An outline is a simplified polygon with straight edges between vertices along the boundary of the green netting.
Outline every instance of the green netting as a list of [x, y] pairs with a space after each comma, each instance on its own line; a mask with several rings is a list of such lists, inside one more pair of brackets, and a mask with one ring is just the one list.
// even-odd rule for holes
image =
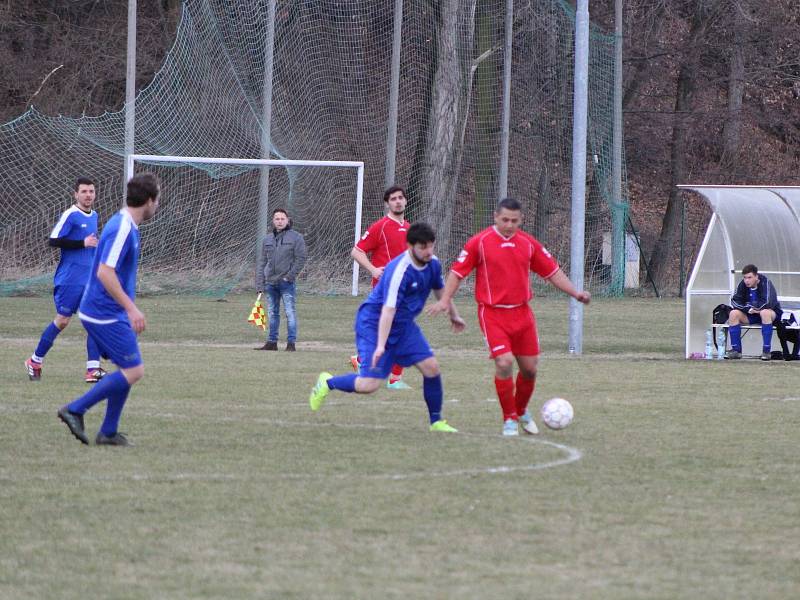
[[[410, 218], [430, 220], [440, 233], [439, 256], [448, 262], [471, 234], [489, 223], [496, 195], [500, 151], [505, 0], [431, 2], [405, 0], [403, 24], [396, 181], [408, 187]], [[364, 225], [382, 214], [394, 0], [296, 0], [276, 3], [271, 134], [272, 158], [365, 161]], [[268, 40], [267, 1], [191, 0], [184, 5], [175, 42], [154, 80], [136, 96], [136, 153], [261, 159], [265, 54]], [[17, 195], [0, 199], [0, 294], [47, 290], [57, 255], [46, 247], [46, 237], [61, 212], [71, 203], [71, 186], [77, 176], [92, 176], [98, 183], [97, 207], [102, 225], [121, 204], [125, 111], [81, 118], [50, 117], [33, 110], [0, 127], [0, 184]], [[574, 45], [574, 12], [561, 0], [518, 3], [514, 13], [509, 192], [525, 204], [528, 229], [543, 240], [568, 270]], [[258, 237], [259, 170], [221, 165], [148, 166], [163, 179], [162, 209], [155, 220], [142, 227], [143, 249], [140, 288], [146, 292], [200, 292], [220, 295], [235, 286], [250, 287]], [[324, 293], [348, 290], [355, 219], [356, 174], [350, 169], [271, 168], [268, 207], [287, 207], [309, 244], [309, 266], [299, 283], [303, 289]], [[603, 234], [611, 230], [612, 208], [624, 215], [625, 205], [612, 203], [610, 188], [612, 115], [613, 39], [592, 28], [590, 47], [589, 177], [586, 225], [586, 285], [597, 293], [619, 288], [602, 259]], [[431, 112], [437, 101], [457, 115], [449, 132]], [[437, 86], [456, 73], [458, 94], [448, 99]], [[449, 30], [454, 32], [451, 61], [445, 63], [443, 55]], [[452, 5], [455, 19], [445, 19], [445, 7]]]

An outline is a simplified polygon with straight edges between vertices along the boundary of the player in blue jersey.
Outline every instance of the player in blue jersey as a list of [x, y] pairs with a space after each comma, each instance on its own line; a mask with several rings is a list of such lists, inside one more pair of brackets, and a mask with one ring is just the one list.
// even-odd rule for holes
[[100, 237], [89, 280], [81, 302], [78, 315], [84, 327], [97, 343], [102, 353], [118, 366], [119, 370], [106, 376], [87, 393], [59, 409], [57, 414], [76, 438], [85, 444], [89, 443], [84, 426], [83, 415], [93, 406], [104, 399], [108, 399], [105, 417], [95, 440], [96, 445], [129, 446], [127, 438], [118, 431], [119, 420], [130, 389], [144, 375], [144, 367], [136, 336], [146, 328], [145, 316], [135, 304], [135, 286], [140, 247], [139, 225], [153, 217], [159, 206], [159, 181], [150, 173], [135, 176], [127, 184], [126, 206], [109, 220]]
[[[404, 367], [416, 366], [423, 375], [423, 395], [428, 408], [431, 431], [456, 432], [442, 417], [443, 387], [438, 363], [427, 341], [415, 320], [422, 310], [431, 290], [438, 299], [444, 286], [439, 259], [433, 255], [435, 234], [432, 228], [424, 223], [417, 223], [409, 227], [407, 235], [407, 250], [388, 263], [378, 283], [357, 311], [354, 327], [360, 366], [360, 372], [334, 376], [325, 372], [320, 374], [309, 398], [310, 407], [314, 411], [319, 410], [331, 389], [352, 393], [371, 393], [377, 390], [389, 375], [394, 364]], [[457, 332], [464, 330], [465, 324], [451, 300], [448, 310], [453, 330]]]
[[[81, 176], [76, 182], [74, 188], [74, 205], [64, 212], [50, 234], [49, 246], [61, 249], [61, 257], [54, 276], [54, 300], [56, 311], [56, 317], [45, 329], [33, 354], [24, 363], [31, 381], [41, 380], [43, 360], [56, 338], [69, 324], [72, 316], [78, 309], [85, 286], [88, 279], [98, 240], [98, 216], [92, 208], [96, 196], [95, 183], [90, 179]], [[106, 374], [100, 366], [100, 351], [89, 335], [87, 341], [87, 368], [85, 378], [85, 382], [96, 382]]]

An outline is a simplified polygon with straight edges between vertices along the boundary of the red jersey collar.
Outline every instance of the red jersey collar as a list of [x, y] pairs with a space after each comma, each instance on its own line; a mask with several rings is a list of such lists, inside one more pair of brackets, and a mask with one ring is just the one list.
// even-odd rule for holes
[[511, 240], [512, 238], [516, 236], [518, 232], [515, 232], [512, 236], [508, 237], [503, 236], [498, 230], [496, 226], [497, 225], [493, 225], [491, 226], [495, 233], [504, 240], [507, 241]]

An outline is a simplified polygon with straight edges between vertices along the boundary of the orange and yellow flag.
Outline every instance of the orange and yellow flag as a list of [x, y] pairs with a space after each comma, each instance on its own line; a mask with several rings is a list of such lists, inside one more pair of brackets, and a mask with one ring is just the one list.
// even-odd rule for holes
[[252, 323], [254, 326], [259, 327], [263, 330], [266, 330], [266, 316], [263, 304], [261, 301], [261, 293], [259, 293], [248, 318], [248, 322]]

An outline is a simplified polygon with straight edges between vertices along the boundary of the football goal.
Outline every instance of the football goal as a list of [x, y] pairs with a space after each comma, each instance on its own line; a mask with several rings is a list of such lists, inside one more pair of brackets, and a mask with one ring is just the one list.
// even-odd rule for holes
[[161, 207], [153, 220], [143, 225], [141, 289], [155, 293], [176, 290], [206, 291], [211, 295], [220, 295], [239, 285], [245, 289], [252, 285], [256, 260], [264, 235], [272, 229], [271, 214], [275, 208], [287, 209], [293, 227], [304, 235], [308, 248], [308, 261], [297, 282], [304, 290], [319, 293], [340, 293], [348, 289], [354, 295], [358, 294], [358, 266], [350, 257], [350, 250], [361, 234], [364, 163], [359, 161], [260, 159], [132, 154], [126, 157], [127, 173], [146, 170], [156, 173], [162, 181]]

